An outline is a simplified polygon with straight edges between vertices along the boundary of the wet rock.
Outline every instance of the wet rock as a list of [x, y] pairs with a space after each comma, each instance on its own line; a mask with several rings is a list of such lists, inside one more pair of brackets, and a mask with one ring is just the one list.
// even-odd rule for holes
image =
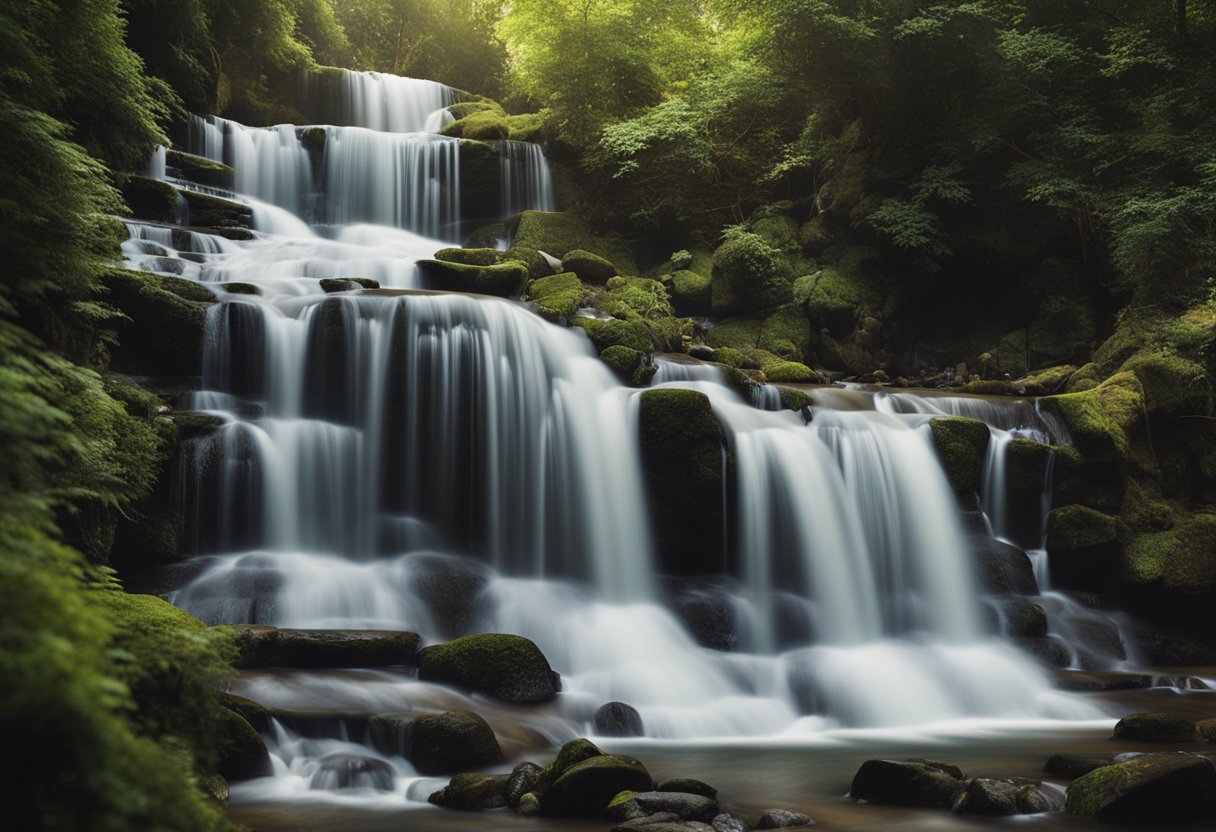
[[1067, 779], [1075, 779], [1099, 768], [1114, 763], [1111, 759], [1091, 756], [1056, 754], [1047, 760], [1043, 767], [1044, 772]]
[[238, 780], [265, 776], [272, 773], [271, 760], [261, 735], [239, 713], [223, 708], [216, 728], [219, 735], [217, 771], [228, 780]]
[[669, 778], [659, 783], [655, 790], [661, 792], [678, 792], [703, 796], [712, 799], [716, 799], [717, 790], [702, 781], [690, 778]]
[[1013, 639], [1013, 643], [1047, 665], [1059, 668], [1067, 667], [1071, 661], [1071, 655], [1066, 645], [1057, 638], [1051, 636], [1038, 638], [1019, 638]]
[[1066, 809], [1071, 814], [1108, 823], [1154, 827], [1166, 824], [1204, 820], [1216, 816], [1216, 764], [1211, 760], [1194, 754], [1150, 754], [1098, 769], [1075, 780], [1067, 790]]
[[603, 756], [603, 752], [586, 738], [579, 738], [565, 743], [559, 750], [553, 761], [541, 771], [538, 792], [543, 791], [569, 769], [578, 763], [596, 757]]
[[1122, 690], [1144, 689], [1152, 687], [1153, 681], [1151, 675], [1111, 672], [1075, 671], [1064, 671], [1057, 676], [1056, 687], [1065, 690], [1077, 692], [1104, 692]]
[[686, 587], [673, 595], [672, 608], [701, 646], [725, 652], [734, 650], [738, 641], [734, 600], [724, 587]]
[[358, 630], [320, 630], [286, 629], [259, 626], [237, 628], [235, 641], [238, 651], [236, 666], [240, 668], [279, 667], [309, 668], [413, 666], [419, 642], [418, 634], [402, 631]]
[[1174, 714], [1164, 713], [1138, 713], [1125, 716], [1116, 724], [1113, 735], [1114, 739], [1160, 743], [1193, 742], [1195, 737], [1195, 723], [1187, 718]]
[[520, 800], [517, 810], [522, 816], [534, 816], [541, 814], [541, 805], [539, 795], [534, 792], [530, 792], [523, 795]]
[[697, 359], [713, 361], [715, 349], [707, 345], [695, 345], [689, 348], [689, 355]]
[[715, 817], [712, 822], [712, 826], [715, 832], [748, 832], [748, 826], [743, 820], [727, 813], [722, 813]]
[[376, 279], [351, 277], [353, 278], [324, 278], [319, 281], [320, 288], [327, 293], [335, 293], [368, 289], [380, 289], [380, 284]]
[[446, 808], [467, 811], [477, 811], [500, 808], [507, 806], [508, 775], [488, 775], [476, 773], [461, 773], [452, 778], [448, 785], [428, 796], [428, 802]]
[[951, 808], [955, 813], [994, 816], [1002, 816], [1043, 813], [1052, 810], [1051, 802], [1037, 789], [1038, 783], [1018, 778], [1008, 779], [974, 778], [966, 782], [965, 788], [956, 798]]
[[336, 753], [325, 756], [318, 761], [318, 768], [311, 778], [309, 785], [310, 789], [329, 791], [370, 788], [380, 791], [392, 791], [395, 784], [395, 774], [391, 765], [383, 760], [354, 754]]
[[417, 265], [427, 287], [444, 290], [492, 295], [503, 297], [514, 297], [522, 292], [529, 275], [527, 265], [519, 260], [509, 260], [489, 266], [481, 266], [432, 260], [419, 260]]
[[978, 492], [990, 434], [988, 426], [981, 421], [965, 418], [936, 418], [929, 421], [932, 435], [937, 452], [952, 489], [961, 506], [966, 510], [978, 507]]
[[1048, 624], [1045, 609], [1022, 596], [1015, 596], [1007, 598], [992, 599], [999, 609], [1003, 635], [1025, 638], [1041, 638], [1046, 636]]
[[420, 680], [453, 685], [488, 694], [506, 702], [521, 703], [537, 703], [551, 700], [560, 688], [559, 678], [535, 644], [521, 636], [502, 634], [481, 634], [464, 637], [442, 644], [427, 647], [417, 653]]
[[260, 704], [248, 698], [229, 693], [220, 693], [219, 698], [220, 702], [224, 707], [237, 713], [247, 721], [256, 730], [261, 732], [270, 730], [271, 711]]
[[[370, 720], [373, 737], [385, 730], [376, 726], [377, 722], [398, 718], [398, 730], [402, 732], [404, 756], [424, 775], [450, 774], [491, 765], [500, 761], [502, 754], [493, 730], [480, 716], [465, 710], [424, 715], [406, 722], [402, 715], [380, 715]], [[503, 786], [505, 795], [506, 782], [504, 778]]]
[[656, 813], [656, 814], [640, 816], [623, 822], [618, 824], [612, 828], [613, 832], [619, 830], [623, 831], [649, 827], [658, 824], [667, 824], [680, 821], [678, 815], [671, 813]]
[[908, 760], [904, 761], [874, 759], [864, 762], [853, 779], [850, 794], [853, 798], [881, 804], [935, 808], [948, 808], [952, 803], [956, 793], [962, 788], [961, 773], [957, 768], [937, 761]]
[[769, 809], [762, 814], [757, 825], [757, 829], [776, 829], [811, 826], [816, 825], [815, 821], [805, 814], [794, 811], [782, 809]]
[[1025, 552], [1016, 547], [984, 535], [974, 535], [970, 542], [974, 573], [978, 583], [984, 591], [994, 594], [1033, 595], [1039, 593], [1031, 562]]
[[694, 820], [709, 822], [719, 813], [718, 803], [714, 799], [694, 794], [675, 792], [650, 791], [648, 792], [625, 792], [614, 797], [608, 805], [608, 816], [614, 820], [630, 820], [660, 813], [673, 814], [682, 820]]
[[543, 769], [537, 764], [530, 762], [522, 762], [514, 768], [508, 778], [506, 789], [506, 802], [509, 807], [517, 809], [523, 796], [536, 790], [542, 781]]
[[653, 781], [643, 764], [632, 758], [615, 755], [602, 755], [586, 759], [570, 767], [556, 779], [544, 794], [541, 803], [543, 813], [552, 816], [568, 817], [597, 816], [603, 814], [611, 800], [622, 791], [649, 792], [653, 787]]
[[1109, 586], [1119, 565], [1119, 525], [1116, 518], [1081, 505], [1068, 505], [1051, 511], [1048, 517], [1046, 542], [1053, 586], [1064, 588], [1099, 590]]
[[613, 701], [601, 706], [595, 713], [593, 721], [596, 733], [602, 736], [623, 737], [635, 737], [644, 735], [643, 722], [640, 714], [636, 709], [626, 703]]
[[484, 591], [489, 581], [489, 572], [484, 566], [465, 559], [432, 554], [421, 554], [412, 556], [409, 588], [418, 597], [426, 600], [440, 636], [444, 638], [455, 638], [467, 634], [477, 620]]
[[1210, 743], [1216, 743], [1216, 718], [1202, 720], [1197, 723], [1195, 727], [1195, 735], [1197, 740]]

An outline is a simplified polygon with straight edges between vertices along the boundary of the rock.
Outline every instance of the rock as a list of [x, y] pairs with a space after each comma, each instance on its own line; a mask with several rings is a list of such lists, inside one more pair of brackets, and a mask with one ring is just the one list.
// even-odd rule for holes
[[1003, 635], [1025, 638], [1040, 638], [1046, 636], [1048, 623], [1045, 611], [1042, 607], [1021, 596], [1016, 596], [1011, 598], [995, 599], [1000, 608], [1003, 625]]
[[1216, 815], [1216, 765], [1209, 759], [1193, 754], [1150, 754], [1097, 769], [1075, 780], [1067, 790], [1066, 809], [1071, 814], [1108, 823], [1157, 827], [1165, 824], [1203, 820]]
[[816, 825], [815, 821], [805, 814], [794, 811], [782, 809], [769, 809], [762, 814], [757, 825], [757, 829], [775, 829], [810, 826]]
[[[526, 260], [533, 277], [540, 277], [549, 273], [549, 267], [538, 254], [539, 250], [562, 255], [578, 250], [589, 252], [614, 264], [617, 274], [635, 275], [639, 273], [628, 246], [620, 239], [593, 234], [582, 220], [573, 214], [561, 212], [529, 211], [522, 212], [514, 222], [511, 235], [512, 243], [506, 255]], [[497, 180], [497, 165], [493, 175]]]
[[776, 383], [802, 383], [815, 384], [820, 382], [820, 378], [816, 372], [802, 363], [793, 361], [782, 361], [765, 365], [763, 369], [764, 374], [768, 381]]
[[1051, 811], [1052, 806], [1045, 796], [1037, 790], [1038, 783], [1018, 778], [1012, 779], [974, 778], [966, 782], [965, 788], [956, 798], [951, 808], [955, 813], [994, 816], [1036, 814]]
[[725, 242], [714, 252], [712, 264], [711, 302], [714, 313], [719, 315], [745, 313], [790, 302], [793, 298], [792, 270], [787, 257], [758, 234], [744, 233], [735, 236]]
[[963, 788], [961, 773], [957, 768], [941, 762], [912, 760], [902, 761], [874, 759], [864, 762], [853, 779], [850, 794], [853, 798], [881, 804], [935, 808], [949, 808], [957, 792]]
[[321, 758], [318, 762], [318, 768], [310, 780], [309, 787], [314, 790], [332, 791], [369, 788], [381, 791], [392, 791], [395, 786], [395, 774], [391, 765], [383, 760], [364, 756], [342, 753], [334, 753]]
[[570, 768], [576, 764], [595, 757], [603, 756], [603, 752], [586, 738], [579, 738], [565, 743], [559, 750], [553, 761], [541, 771], [538, 792], [542, 792], [546, 789]]
[[577, 273], [564, 273], [531, 280], [527, 287], [526, 296], [535, 305], [535, 311], [547, 320], [557, 322], [572, 317], [584, 301], [585, 288]]
[[1212, 743], [1216, 743], [1216, 718], [1198, 721], [1195, 727], [1195, 737], [1197, 741]]
[[518, 808], [521, 800], [524, 795], [530, 792], [536, 791], [542, 782], [543, 770], [539, 765], [531, 762], [522, 762], [514, 768], [508, 778], [506, 789], [506, 801], [508, 806], [512, 808]]
[[962, 418], [930, 419], [929, 424], [938, 455], [951, 487], [961, 506], [965, 509], [972, 509], [978, 506], [978, 495], [990, 434], [988, 426], [979, 420]]
[[440, 290], [492, 295], [502, 297], [515, 297], [522, 293], [528, 277], [528, 268], [522, 261], [510, 260], [488, 266], [481, 266], [427, 259], [418, 261], [417, 266], [427, 286]]
[[541, 814], [541, 805], [539, 795], [534, 792], [530, 792], [523, 795], [520, 800], [517, 810], [522, 816], [534, 816]]
[[1110, 585], [1119, 566], [1119, 526], [1116, 518], [1082, 505], [1070, 505], [1052, 510], [1048, 516], [1047, 529], [1047, 548], [1053, 585], [1063, 588], [1095, 590], [1105, 589]]
[[186, 204], [188, 223], [196, 226], [237, 228], [252, 229], [252, 210], [248, 205], [193, 191], [183, 191], [179, 194]]
[[1153, 680], [1151, 675], [1113, 672], [1066, 671], [1057, 676], [1056, 685], [1059, 689], [1077, 692], [1105, 692], [1123, 690], [1145, 689], [1151, 687]]
[[1071, 653], [1063, 641], [1052, 636], [1032, 638], [1015, 638], [1011, 640], [1015, 645], [1029, 653], [1050, 667], [1064, 668], [1069, 666], [1071, 662]]
[[[494, 765], [502, 759], [502, 753], [493, 731], [481, 716], [465, 711], [450, 712], [417, 716], [408, 713], [376, 715], [369, 720], [369, 729], [376, 747], [387, 754], [399, 750], [422, 775], [443, 775]], [[504, 778], [503, 785], [505, 795], [506, 782]]]
[[369, 278], [352, 277], [350, 278], [324, 278], [319, 281], [320, 288], [327, 293], [335, 293], [365, 289], [379, 289], [380, 285], [377, 280]]
[[201, 185], [230, 190], [234, 184], [235, 172], [233, 168], [218, 162], [174, 149], [166, 149], [166, 169], [176, 178], [188, 180]]
[[1075, 779], [1104, 766], [1111, 765], [1113, 761], [1107, 758], [1078, 755], [1056, 754], [1047, 760], [1043, 767], [1044, 772], [1067, 779]]
[[536, 645], [524, 637], [506, 634], [479, 634], [424, 648], [418, 654], [419, 680], [453, 685], [488, 694], [506, 702], [521, 703], [536, 703], [552, 700], [560, 688], [560, 680]]
[[650, 791], [648, 792], [627, 792], [616, 795], [608, 805], [608, 817], [614, 820], [627, 820], [661, 813], [673, 814], [682, 820], [694, 820], [708, 822], [719, 813], [719, 806], [716, 800], [701, 795], [677, 792]]
[[716, 800], [717, 790], [702, 781], [689, 778], [670, 778], [660, 782], [655, 789], [660, 792], [677, 792], [698, 795]]
[[609, 702], [599, 708], [595, 713], [593, 721], [596, 733], [602, 736], [629, 737], [644, 736], [644, 731], [641, 716], [635, 708], [623, 702]]
[[602, 320], [595, 318], [577, 318], [571, 322], [587, 334], [599, 354], [613, 346], [623, 346], [646, 354], [654, 350], [654, 341], [646, 324], [640, 320]]
[[973, 569], [978, 584], [984, 591], [995, 594], [1038, 595], [1038, 587], [1029, 558], [1023, 550], [985, 535], [973, 535], [970, 539]]
[[144, 376], [196, 376], [201, 372], [207, 306], [215, 302], [215, 295], [197, 284], [192, 285], [204, 294], [188, 294], [181, 284], [192, 284], [186, 280], [114, 268], [102, 273], [101, 284], [106, 289], [106, 302], [127, 316], [112, 323], [119, 341], [109, 348], [113, 370]]
[[648, 354], [622, 346], [614, 345], [606, 348], [600, 355], [601, 360], [611, 369], [622, 383], [635, 387], [644, 387], [648, 385], [656, 372], [657, 367]]
[[504, 253], [494, 248], [446, 248], [435, 252], [434, 258], [441, 261], [479, 266], [489, 266], [501, 262]]
[[425, 599], [438, 634], [444, 638], [456, 638], [468, 633], [478, 618], [483, 593], [489, 582], [489, 570], [483, 565], [468, 559], [421, 552], [410, 557], [411, 567], [408, 580], [409, 589], [418, 598]]
[[271, 713], [269, 709], [250, 699], [230, 693], [220, 693], [219, 698], [220, 704], [242, 716], [258, 733], [270, 730], [271, 718]]
[[649, 792], [653, 786], [653, 781], [644, 766], [636, 759], [615, 755], [601, 755], [586, 759], [571, 766], [554, 781], [544, 794], [541, 803], [543, 813], [550, 816], [569, 817], [597, 816], [602, 814], [615, 796], [623, 791]]
[[574, 249], [563, 255], [561, 259], [563, 271], [573, 272], [585, 281], [598, 284], [603, 284], [618, 274], [618, 270], [608, 259], [580, 249]]
[[689, 350], [689, 355], [700, 360], [713, 361], [715, 352], [714, 348], [701, 344], [691, 346]]
[[707, 824], [695, 821], [676, 821], [659, 820], [651, 821], [647, 818], [641, 818], [613, 828], [615, 830], [641, 829], [647, 832], [713, 832], [713, 827]]
[[312, 668], [406, 666], [414, 666], [419, 640], [418, 634], [401, 631], [359, 630], [311, 630], [237, 626], [235, 641], [239, 654], [235, 664], [238, 668], [279, 667]]
[[629, 830], [649, 827], [656, 824], [667, 824], [680, 821], [678, 815], [671, 813], [655, 813], [657, 814], [644, 815], [627, 820], [612, 827], [613, 832], [617, 830]]
[[508, 775], [488, 775], [476, 773], [461, 773], [452, 778], [448, 785], [428, 796], [428, 802], [446, 808], [468, 811], [477, 811], [500, 808], [507, 805]]
[[240, 780], [270, 775], [272, 771], [271, 761], [263, 737], [239, 714], [226, 708], [219, 711], [220, 717], [216, 727], [219, 737], [217, 771], [228, 780]]
[[1138, 713], [1125, 716], [1115, 725], [1113, 738], [1118, 739], [1144, 742], [1167, 743], [1192, 742], [1195, 738], [1195, 722], [1178, 715], [1166, 713]]
[[715, 832], [748, 832], [748, 826], [743, 820], [727, 813], [723, 813], [716, 816], [712, 822], [712, 826]]

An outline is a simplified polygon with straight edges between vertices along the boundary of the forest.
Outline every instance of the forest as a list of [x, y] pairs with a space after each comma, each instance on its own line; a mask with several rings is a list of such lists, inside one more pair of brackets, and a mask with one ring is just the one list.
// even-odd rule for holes
[[[914, 550], [950, 548], [930, 505], [905, 503], [892, 542], [876, 544], [866, 510], [780, 478], [778, 459], [827, 460], [767, 446], [737, 401], [761, 402], [800, 431], [825, 430], [857, 409], [912, 416], [965, 558], [977, 523], [989, 525], [959, 627], [1001, 631], [1033, 677], [1118, 671], [1123, 681], [1055, 686], [1107, 695], [1153, 669], [1216, 685], [1216, 248], [1216, 3], [1211, 0], [0, 0], [0, 237], [7, 264], [0, 285], [0, 720], [10, 753], [2, 764], [8, 829], [308, 829], [303, 820], [229, 812], [229, 784], [263, 774], [272, 717], [245, 681], [276, 647], [254, 624], [337, 632], [422, 631], [418, 677], [477, 691], [466, 664], [535, 664], [535, 645], [452, 659], [438, 651], [489, 632], [532, 636], [529, 606], [572, 604], [558, 590], [525, 602], [522, 576], [593, 589], [580, 612], [627, 631], [626, 601], [650, 600], [715, 681], [758, 671], [729, 656], [790, 657], [823, 644], [955, 643], [937, 583], [907, 599], [888, 567], [919, 587]], [[222, 619], [215, 585], [189, 582], [234, 553], [319, 551], [356, 562], [405, 553], [410, 590], [436, 610], [431, 618], [283, 612]], [[905, 554], [876, 569], [873, 631], [815, 594], [838, 576], [789, 554], [851, 512], [838, 537]], [[571, 701], [560, 731], [530, 715], [490, 761], [562, 745], [584, 763], [591, 712], [610, 697], [542, 644], [567, 686], [536, 699], [491, 692], [460, 703]], [[1215, 811], [1214, 707], [1200, 695], [1175, 708], [1143, 697], [1122, 710], [1185, 710], [1185, 742], [1150, 738], [1205, 762], [1206, 798], [1171, 792], [1178, 816], [1108, 815], [1068, 792], [1071, 815], [1135, 824], [1204, 823]], [[390, 75], [437, 82], [439, 123], [367, 134], [349, 89], [370, 90]], [[298, 464], [284, 470], [299, 504], [270, 506], [271, 472], [248, 474], [290, 420], [314, 420], [338, 427], [298, 427]], [[443, 193], [419, 208], [382, 209], [376, 180], [414, 165]], [[1053, 621], [1045, 574], [1069, 613], [1113, 636], [1122, 658], [1103, 664]], [[311, 226], [306, 249], [282, 249], [250, 271], [198, 277], [298, 225]], [[283, 336], [270, 319], [302, 322], [300, 390], [271, 381]], [[758, 635], [720, 625], [723, 578], [755, 605]], [[546, 817], [563, 813], [560, 756], [528, 793]], [[789, 695], [790, 723], [839, 717], [822, 691]], [[810, 624], [789, 625], [780, 589], [806, 580]], [[1008, 507], [998, 520], [989, 501], [998, 433]], [[365, 175], [335, 161], [359, 142], [385, 165]], [[991, 403], [940, 411], [909, 402], [921, 392]], [[414, 665], [415, 634], [406, 661], [319, 659], [318, 668]], [[708, 366], [730, 403], [670, 367]], [[269, 176], [287, 143], [300, 194]], [[426, 132], [430, 150], [387, 145], [385, 136]], [[496, 599], [499, 618], [461, 606], [461, 596]], [[433, 292], [509, 299], [444, 306]], [[1050, 565], [997, 563], [1013, 545]], [[640, 717], [684, 739], [667, 709]], [[449, 353], [429, 344], [446, 325], [457, 332]], [[651, 793], [651, 776], [610, 791]], [[396, 234], [358, 242], [381, 224]], [[599, 639], [581, 622], [569, 638]]]

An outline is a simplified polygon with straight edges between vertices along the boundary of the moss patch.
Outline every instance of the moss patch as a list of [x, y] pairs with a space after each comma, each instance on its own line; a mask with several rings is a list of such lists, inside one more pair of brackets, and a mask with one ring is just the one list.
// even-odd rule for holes
[[617, 269], [608, 259], [581, 249], [574, 249], [562, 255], [562, 265], [564, 270], [577, 273], [583, 279], [589, 282], [603, 284], [618, 274]]
[[518, 256], [532, 266], [536, 257], [529, 252], [544, 251], [559, 259], [576, 250], [586, 251], [603, 258], [614, 264], [618, 273], [628, 275], [637, 275], [637, 267], [628, 245], [619, 239], [593, 234], [581, 219], [572, 214], [557, 212], [525, 211], [516, 219], [512, 233], [512, 244], [507, 256]]
[[1139, 534], [1130, 540], [1123, 553], [1123, 582], [1130, 586], [1157, 586], [1170, 592], [1188, 595], [1216, 595], [1216, 514], [1196, 514], [1166, 532]]
[[930, 419], [930, 428], [938, 455], [951, 487], [961, 504], [969, 508], [977, 505], [977, 496], [990, 437], [989, 427], [978, 420], [963, 418]]
[[672, 316], [673, 312], [665, 287], [659, 281], [637, 277], [630, 278], [617, 276], [609, 279], [606, 286], [607, 290], [600, 300], [598, 306], [604, 313], [627, 320], [655, 320]]
[[504, 634], [482, 634], [463, 637], [447, 643], [426, 647], [418, 653], [419, 679], [450, 684], [488, 694], [507, 702], [530, 703], [549, 701], [556, 695], [558, 688], [556, 677], [544, 656], [534, 643], [520, 636]]
[[570, 318], [578, 308], [584, 287], [578, 275], [571, 273], [563, 273], [531, 281], [528, 285], [527, 296], [536, 306], [539, 313], [548, 320], [556, 320], [560, 317]]
[[513, 297], [520, 294], [528, 278], [528, 270], [525, 264], [516, 260], [507, 260], [499, 264], [483, 266], [437, 260], [419, 260], [418, 267], [428, 285], [445, 290], [493, 295], [501, 297]]
[[780, 383], [819, 383], [819, 377], [816, 372], [802, 363], [790, 361], [779, 361], [764, 365], [761, 369], [768, 381]]
[[723, 243], [713, 254], [713, 284], [711, 288], [711, 299], [714, 312], [724, 314], [752, 311], [789, 302], [793, 297], [791, 265], [785, 255], [758, 234], [744, 233], [735, 236]]
[[805, 362], [810, 355], [810, 340], [811, 334], [809, 321], [800, 307], [794, 304], [787, 304], [765, 319], [761, 326], [757, 346], [789, 361], [798, 362]]
[[616, 319], [602, 320], [591, 318], [578, 318], [573, 321], [573, 325], [581, 328], [589, 335], [599, 354], [612, 346], [623, 346], [641, 352], [651, 352], [653, 344], [649, 330], [641, 320], [628, 321]]

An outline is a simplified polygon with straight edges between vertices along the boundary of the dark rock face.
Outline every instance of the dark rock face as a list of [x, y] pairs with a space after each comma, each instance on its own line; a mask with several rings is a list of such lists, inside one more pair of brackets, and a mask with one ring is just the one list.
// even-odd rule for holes
[[670, 778], [661, 782], [657, 785], [656, 790], [662, 792], [678, 792], [699, 795], [712, 799], [716, 798], [717, 790], [702, 781], [690, 778]]
[[1061, 754], [1054, 754], [1044, 765], [1043, 770], [1052, 775], [1068, 779], [1075, 779], [1104, 766], [1112, 764], [1112, 760], [1106, 758]]
[[[424, 715], [413, 720], [406, 730], [405, 755], [423, 775], [447, 774], [491, 765], [500, 761], [502, 754], [493, 730], [480, 716], [465, 710], [445, 713]], [[506, 777], [502, 784], [505, 804]]]
[[521, 798], [527, 793], [535, 791], [541, 783], [543, 770], [539, 765], [531, 762], [522, 762], [514, 768], [508, 778], [506, 789], [506, 801], [508, 806], [514, 809], [519, 807]]
[[1025, 552], [1016, 547], [984, 535], [974, 535], [970, 541], [976, 580], [982, 589], [993, 594], [1034, 595], [1039, 593], [1031, 562]]
[[644, 736], [644, 729], [642, 719], [638, 711], [628, 704], [621, 702], [609, 702], [599, 708], [596, 712], [593, 720], [596, 733], [602, 736], [629, 737]]
[[1216, 766], [1211, 759], [1191, 754], [1149, 754], [1100, 768], [1075, 780], [1067, 791], [1066, 808], [1070, 814], [1103, 822], [1151, 828], [1172, 823], [1204, 820], [1216, 816]]
[[238, 629], [236, 641], [239, 653], [236, 666], [242, 668], [271, 667], [319, 668], [352, 667], [413, 666], [419, 641], [418, 634], [403, 631], [282, 629], [271, 627], [246, 627]]
[[882, 804], [934, 808], [950, 808], [955, 796], [962, 788], [961, 772], [957, 768], [944, 763], [913, 760], [901, 761], [876, 759], [865, 761], [855, 776], [850, 791], [852, 798]]
[[500, 808], [507, 806], [508, 775], [487, 775], [475, 773], [463, 773], [454, 776], [447, 786], [431, 794], [428, 798], [428, 802], [446, 808], [468, 811], [477, 811]]
[[770, 809], [762, 814], [758, 823], [757, 829], [778, 829], [811, 826], [815, 825], [815, 821], [805, 814], [789, 810], [779, 809]]
[[1113, 735], [1115, 739], [1162, 743], [1192, 742], [1195, 738], [1195, 723], [1181, 716], [1165, 713], [1139, 713], [1126, 716], [1116, 724]]
[[319, 767], [310, 780], [310, 789], [331, 791], [350, 789], [370, 788], [381, 791], [391, 791], [394, 787], [395, 780], [393, 768], [386, 762], [375, 758], [349, 754], [337, 753], [322, 758], [319, 762]]
[[635, 759], [614, 755], [601, 755], [584, 760], [568, 768], [545, 792], [541, 801], [541, 811], [547, 815], [565, 817], [597, 816], [603, 814], [611, 800], [622, 791], [649, 792], [653, 787], [653, 781], [644, 766]]
[[968, 781], [964, 789], [956, 798], [951, 808], [956, 813], [992, 816], [1003, 816], [1040, 813], [1050, 811], [1052, 807], [1049, 801], [1037, 788], [1038, 784], [1031, 781], [1015, 779], [975, 778]]
[[930, 426], [936, 449], [950, 484], [960, 505], [967, 511], [978, 507], [978, 496], [984, 461], [990, 437], [989, 427], [981, 421], [965, 418], [940, 418], [930, 420]]
[[263, 739], [247, 720], [234, 711], [223, 708], [218, 729], [220, 735], [217, 771], [228, 780], [246, 779], [269, 775], [272, 771], [271, 761]]
[[506, 702], [521, 703], [537, 703], [551, 700], [560, 688], [560, 680], [534, 642], [520, 636], [501, 634], [480, 634], [465, 637], [443, 644], [426, 647], [418, 653], [419, 679], [452, 685], [488, 694]]
[[720, 812], [716, 800], [699, 795], [686, 793], [653, 791], [649, 792], [627, 793], [616, 797], [608, 808], [609, 817], [614, 820], [631, 820], [659, 814], [674, 815], [676, 819], [709, 822]]

